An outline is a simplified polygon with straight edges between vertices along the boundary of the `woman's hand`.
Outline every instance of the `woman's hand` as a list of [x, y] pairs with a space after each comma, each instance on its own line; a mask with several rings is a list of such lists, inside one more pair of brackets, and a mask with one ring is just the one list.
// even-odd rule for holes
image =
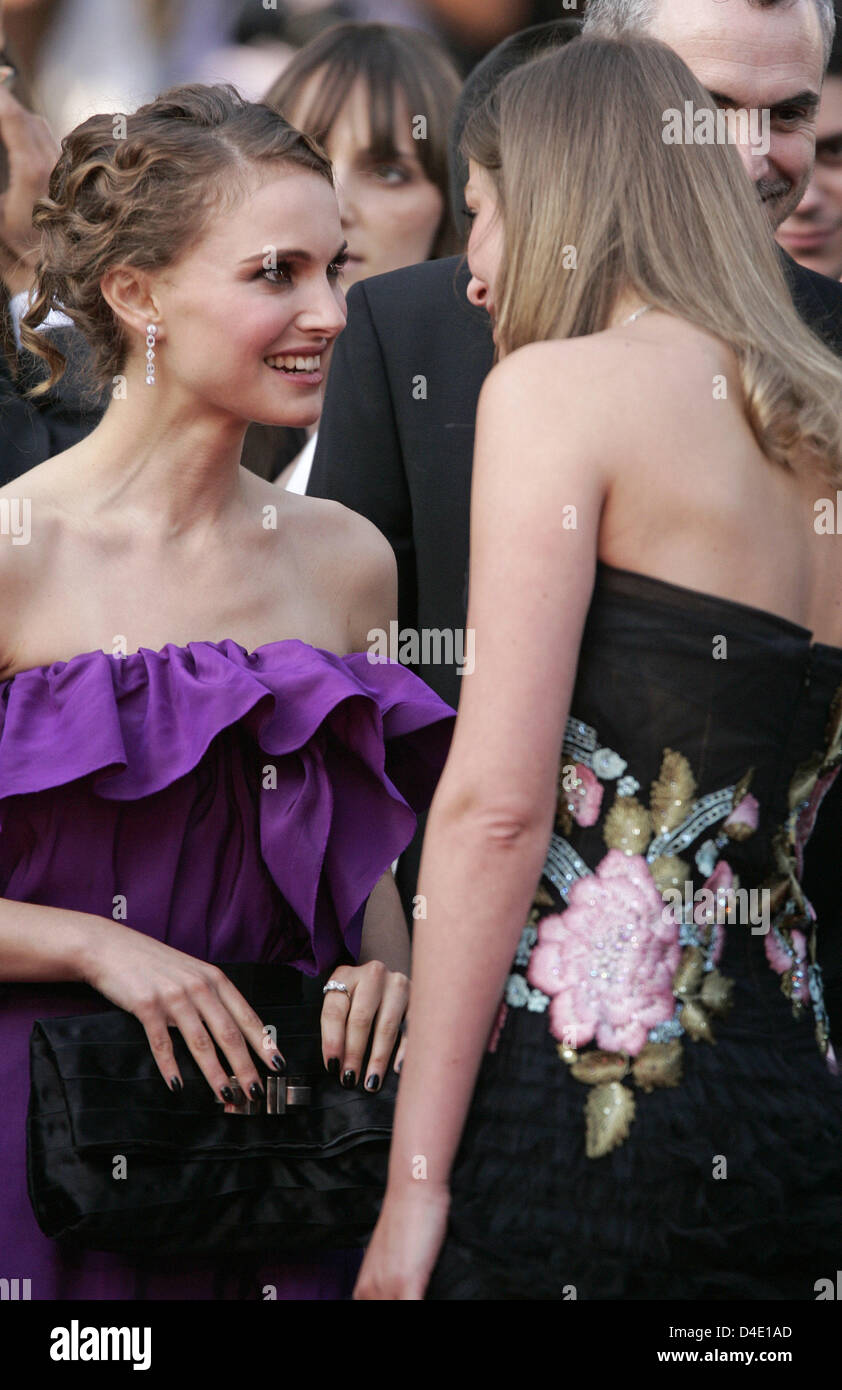
[[[371, 1051], [366, 1071], [365, 1088], [375, 1092], [381, 1085], [408, 1006], [409, 980], [404, 973], [389, 970], [381, 961], [373, 960], [361, 966], [341, 966], [334, 970], [330, 980], [346, 985], [347, 991], [332, 990], [325, 994], [321, 1018], [324, 1063], [329, 1072], [341, 1076], [343, 1085], [352, 1088], [360, 1078], [365, 1053], [371, 1036]], [[403, 1058], [404, 1040], [395, 1061], [395, 1070], [399, 1071]]]
[[[92, 918], [83, 973], [83, 980], [119, 1007], [135, 1015], [144, 1026], [158, 1069], [171, 1090], [182, 1090], [183, 1082], [175, 1059], [169, 1027], [177, 1027], [216, 1096], [231, 1105], [238, 1097], [228, 1076], [235, 1075], [245, 1095], [257, 1100], [264, 1090], [247, 1044], [276, 1070], [284, 1071], [286, 1062], [276, 1048], [267, 1053], [266, 1036], [260, 1018], [219, 968], [197, 959], [144, 934], [109, 919]], [[214, 1043], [218, 1044], [229, 1065], [227, 1073], [219, 1063]]]
[[423, 1299], [446, 1235], [450, 1198], [448, 1189], [430, 1187], [425, 1180], [419, 1180], [413, 1187], [397, 1193], [387, 1191], [376, 1228], [368, 1246], [353, 1295], [354, 1300], [418, 1301]]

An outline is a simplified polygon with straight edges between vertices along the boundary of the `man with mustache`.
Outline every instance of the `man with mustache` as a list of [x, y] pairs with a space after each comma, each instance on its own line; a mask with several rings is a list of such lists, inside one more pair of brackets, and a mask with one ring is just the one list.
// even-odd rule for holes
[[[493, 347], [489, 318], [466, 301], [470, 272], [457, 258], [426, 263], [372, 278], [348, 292], [348, 326], [336, 343], [308, 494], [337, 500], [370, 518], [391, 541], [398, 563], [400, 628], [461, 631], [466, 621], [470, 490], [476, 407], [481, 385], [492, 365]], [[835, 28], [833, 0], [590, 0], [583, 30], [603, 35], [647, 34], [671, 45], [723, 107], [769, 115], [768, 151], [746, 139], [739, 152], [774, 228], [792, 213], [810, 182], [814, 159], [816, 115]], [[525, 31], [500, 44], [468, 78], [454, 122], [452, 197], [461, 212], [467, 172], [456, 151], [467, 115], [512, 68], [577, 35], [579, 22], [567, 20]], [[781, 251], [793, 299], [802, 318], [842, 357], [842, 286], [799, 265]], [[808, 849], [805, 887], [822, 920], [836, 921], [841, 909], [824, 867], [836, 859], [829, 841], [842, 822], [842, 790], [838, 790], [839, 813], [827, 808]], [[415, 667], [432, 688], [452, 705], [458, 705], [460, 678], [456, 661]], [[401, 859], [396, 876], [406, 910], [412, 910], [424, 824]], [[842, 946], [823, 941], [822, 962], [830, 976], [842, 972]], [[842, 992], [829, 979], [827, 995], [831, 1018], [842, 1016]], [[474, 281], [472, 304], [483, 304], [485, 287]]]
[[774, 229], [791, 213], [802, 199], [811, 177], [815, 153], [815, 129], [823, 77], [830, 55], [834, 31], [834, 0], [699, 0], [589, 0], [583, 32], [604, 37], [647, 34], [674, 49], [722, 108], [769, 114], [771, 138], [767, 152], [763, 144], [740, 143], [740, 154]]

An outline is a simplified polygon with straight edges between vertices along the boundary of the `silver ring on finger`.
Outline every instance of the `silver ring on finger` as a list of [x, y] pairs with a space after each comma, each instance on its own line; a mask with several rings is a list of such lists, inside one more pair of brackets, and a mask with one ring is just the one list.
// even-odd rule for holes
[[344, 993], [351, 1001], [351, 994], [346, 984], [335, 980], [330, 980], [323, 988], [323, 995], [333, 991], [338, 991]]

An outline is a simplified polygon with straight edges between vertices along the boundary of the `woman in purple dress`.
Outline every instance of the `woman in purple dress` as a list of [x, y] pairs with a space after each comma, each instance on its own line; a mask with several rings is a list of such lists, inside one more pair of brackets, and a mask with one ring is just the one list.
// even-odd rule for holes
[[368, 522], [339, 505], [280, 492], [239, 465], [247, 422], [305, 426], [317, 418], [327, 354], [346, 320], [340, 277], [343, 244], [330, 164], [318, 148], [267, 107], [245, 103], [229, 89], [190, 87], [167, 94], [128, 117], [95, 116], [68, 136], [38, 217], [43, 237], [35, 300], [26, 321], [28, 340], [56, 373], [62, 364], [36, 329], [55, 303], [87, 334], [100, 380], [114, 385], [109, 409], [91, 436], [2, 489], [0, 557], [3, 590], [0, 665], [0, 1067], [4, 1106], [0, 1276], [30, 1279], [32, 1298], [262, 1298], [267, 1284], [282, 1298], [345, 1298], [358, 1260], [353, 1253], [278, 1265], [270, 1259], [129, 1259], [110, 1253], [64, 1250], [39, 1232], [26, 1193], [25, 1144], [29, 1036], [33, 1019], [102, 1009], [102, 996], [141, 1020], [165, 1085], [181, 1088], [170, 1029], [178, 1030], [217, 1097], [230, 1102], [229, 1075], [256, 1098], [265, 1082], [262, 1020], [214, 962], [277, 962], [345, 985], [327, 994], [322, 1026], [324, 1063], [345, 1085], [378, 1089], [408, 1001], [408, 939], [389, 865], [408, 843], [445, 759], [453, 712], [398, 663], [371, 664], [368, 633], [396, 616], [396, 573], [391, 547]]

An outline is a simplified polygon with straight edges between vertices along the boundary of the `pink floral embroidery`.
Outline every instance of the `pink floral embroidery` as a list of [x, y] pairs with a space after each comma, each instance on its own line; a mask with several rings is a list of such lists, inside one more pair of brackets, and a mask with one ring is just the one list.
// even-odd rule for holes
[[528, 982], [553, 998], [549, 1013], [550, 1031], [558, 1040], [578, 1048], [595, 1038], [599, 1048], [636, 1055], [647, 1042], [648, 1030], [672, 1017], [675, 1005], [671, 984], [680, 959], [678, 919], [672, 909], [666, 906], [643, 856], [610, 850], [592, 875], [576, 881], [570, 889], [568, 908], [562, 913], [546, 917], [539, 923], [537, 943], [530, 957]]
[[565, 789], [574, 820], [581, 827], [592, 827], [599, 818], [604, 789], [602, 785], [591, 769], [580, 763], [575, 763], [575, 771], [579, 784], [575, 789]]
[[759, 804], [754, 796], [749, 793], [744, 796], [725, 821], [722, 828], [726, 833], [737, 827], [746, 827], [751, 833], [757, 829], [759, 817]]
[[[807, 941], [805, 936], [799, 929], [794, 929], [790, 932], [797, 963], [802, 967], [802, 977], [800, 983], [793, 991], [792, 999], [806, 1003], [809, 998], [809, 987], [806, 973], [807, 961]], [[771, 931], [766, 934], [764, 941], [765, 954], [770, 965], [781, 976], [790, 972], [795, 964], [790, 955], [779, 941], [775, 933]]]
[[[706, 915], [709, 909], [717, 916], [724, 916], [723, 912], [717, 909], [717, 897], [721, 892], [730, 893], [733, 887], [734, 879], [733, 871], [725, 860], [719, 860], [700, 891], [706, 891], [713, 895], [712, 899], [704, 898], [694, 907], [693, 918], [696, 925], [704, 927], [710, 925]], [[713, 922], [713, 944], [711, 956], [714, 965], [718, 965], [725, 944], [725, 926], [720, 922]]]
[[836, 767], [817, 779], [807, 804], [797, 819], [795, 829], [795, 847], [797, 874], [800, 880], [803, 873], [803, 862], [804, 850], [813, 831], [820, 806], [825, 796], [836, 779], [840, 769]]

